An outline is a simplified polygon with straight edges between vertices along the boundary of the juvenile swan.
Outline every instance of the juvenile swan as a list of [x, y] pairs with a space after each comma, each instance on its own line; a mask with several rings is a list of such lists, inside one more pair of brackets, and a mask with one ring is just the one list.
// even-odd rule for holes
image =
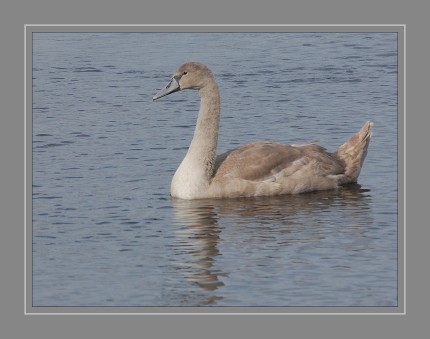
[[171, 195], [178, 198], [187, 199], [244, 197], [292, 194], [320, 190], [335, 189], [339, 185], [356, 182], [366, 155], [371, 136], [372, 122], [366, 122], [362, 129], [332, 153], [327, 152], [324, 147], [314, 144], [297, 146], [261, 141], [244, 145], [216, 157], [220, 110], [220, 96], [218, 87], [212, 72], [203, 64], [189, 61], [178, 68], [169, 83], [154, 96], [154, 100], [183, 89], [198, 89], [201, 98], [200, 107], [193, 139], [186, 155], [173, 177], [171, 185]]

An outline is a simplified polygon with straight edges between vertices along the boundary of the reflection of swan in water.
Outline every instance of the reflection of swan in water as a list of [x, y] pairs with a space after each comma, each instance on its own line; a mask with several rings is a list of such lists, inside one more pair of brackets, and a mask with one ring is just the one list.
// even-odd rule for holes
[[[290, 233], [302, 233], [309, 232], [304, 236], [312, 236], [312, 231], [308, 232], [309, 226], [307, 222], [311, 219], [319, 219], [323, 213], [332, 210], [345, 210], [349, 217], [348, 222], [350, 226], [362, 216], [364, 210], [368, 208], [369, 194], [357, 184], [353, 184], [332, 192], [316, 192], [299, 195], [288, 195], [284, 196], [228, 199], [211, 199], [193, 200], [171, 199], [177, 224], [184, 225], [176, 234], [179, 250], [188, 254], [189, 260], [180, 264], [181, 269], [188, 280], [196, 284], [205, 291], [215, 291], [224, 285], [222, 277], [228, 276], [230, 272], [226, 272], [224, 267], [217, 267], [216, 257], [221, 255], [219, 245], [222, 241], [221, 233], [235, 234], [239, 237], [238, 241], [244, 241], [244, 237], [249, 236], [260, 241], [270, 241], [268, 236], [281, 233], [288, 238]], [[213, 304], [221, 297], [216, 295], [206, 304]], [[225, 229], [234, 226], [235, 230]], [[288, 242], [281, 245], [287, 246]], [[215, 294], [222, 292], [211, 292]]]
[[[219, 242], [219, 234], [220, 230], [217, 227], [217, 217], [216, 213], [211, 205], [197, 204], [193, 204], [192, 201], [172, 199], [172, 203], [175, 209], [175, 216], [177, 221], [185, 224], [185, 227], [176, 232], [176, 238], [179, 243], [181, 250], [191, 255], [192, 259], [186, 263], [182, 263], [181, 267], [187, 272], [187, 279], [195, 283], [206, 291], [213, 291], [224, 284], [218, 279], [218, 275], [223, 275], [223, 273], [214, 269], [213, 264], [215, 257], [219, 255], [219, 251], [217, 245]], [[208, 299], [208, 304], [215, 302], [217, 298]]]

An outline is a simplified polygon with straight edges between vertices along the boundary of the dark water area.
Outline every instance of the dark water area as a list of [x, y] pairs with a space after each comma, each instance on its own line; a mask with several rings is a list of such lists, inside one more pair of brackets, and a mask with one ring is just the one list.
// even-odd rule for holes
[[[389, 33], [33, 33], [33, 124], [32, 128], [33, 206], [33, 306], [397, 306], [397, 298], [397, 34]], [[374, 122], [374, 133], [358, 183], [333, 191], [267, 198], [185, 201], [170, 199], [170, 181], [187, 150], [193, 134], [199, 103], [197, 91], [182, 91], [153, 103], [152, 96], [168, 81], [178, 65], [190, 60], [203, 62], [213, 70], [220, 88], [222, 102], [218, 154], [249, 141], [264, 140], [297, 144], [315, 141], [332, 151], [370, 120]]]

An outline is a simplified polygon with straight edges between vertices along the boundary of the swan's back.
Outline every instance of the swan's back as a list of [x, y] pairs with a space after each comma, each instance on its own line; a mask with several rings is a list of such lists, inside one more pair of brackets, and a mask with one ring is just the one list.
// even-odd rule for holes
[[261, 141], [250, 144], [243, 145], [236, 149], [227, 152], [217, 157], [214, 172], [214, 178], [220, 178], [226, 176], [255, 181], [263, 181], [275, 176], [284, 170], [284, 174], [291, 174], [298, 169], [295, 164], [303, 164], [312, 161], [317, 161], [319, 164], [316, 175], [340, 174], [345, 169], [341, 161], [332, 155], [326, 152], [326, 149], [316, 144], [311, 144], [300, 146], [295, 146]]

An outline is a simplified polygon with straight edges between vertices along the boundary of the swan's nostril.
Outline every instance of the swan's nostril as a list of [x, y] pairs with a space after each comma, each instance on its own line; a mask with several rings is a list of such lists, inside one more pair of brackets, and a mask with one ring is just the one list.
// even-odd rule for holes
[[177, 91], [181, 89], [177, 79], [175, 78], [177, 77], [173, 77], [167, 85], [162, 89], [154, 96], [153, 95], [153, 100], [156, 100], [164, 96], [168, 95]]

